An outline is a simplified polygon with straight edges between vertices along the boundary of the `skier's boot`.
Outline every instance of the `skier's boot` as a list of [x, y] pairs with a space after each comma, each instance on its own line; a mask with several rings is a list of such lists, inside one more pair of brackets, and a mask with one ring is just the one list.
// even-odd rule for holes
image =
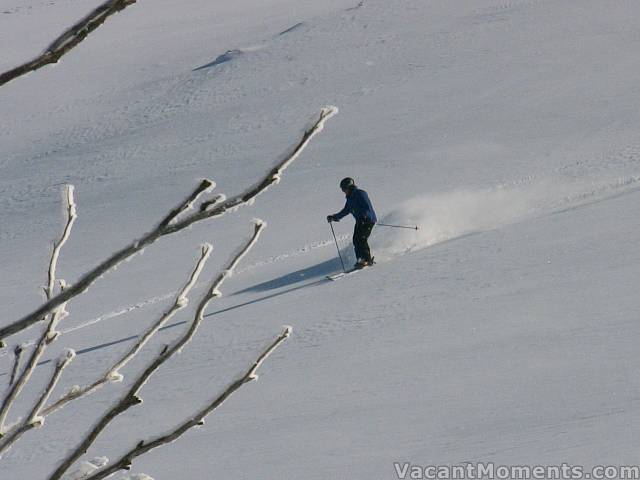
[[364, 259], [358, 259], [354, 266], [354, 269], [361, 269], [366, 267], [367, 265], [368, 267], [368, 262]]

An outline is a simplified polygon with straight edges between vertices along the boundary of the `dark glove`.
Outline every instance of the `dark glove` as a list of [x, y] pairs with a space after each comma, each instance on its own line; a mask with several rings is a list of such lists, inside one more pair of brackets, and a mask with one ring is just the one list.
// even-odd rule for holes
[[327, 221], [330, 222], [338, 221], [336, 217], [333, 215], [328, 215], [327, 217]]

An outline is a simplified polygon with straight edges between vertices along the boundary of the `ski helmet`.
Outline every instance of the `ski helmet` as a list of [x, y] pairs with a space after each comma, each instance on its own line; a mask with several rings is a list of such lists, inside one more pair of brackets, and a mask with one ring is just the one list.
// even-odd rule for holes
[[353, 179], [354, 178], [346, 177], [341, 180], [340, 185], [341, 190], [346, 190], [355, 187], [355, 183]]

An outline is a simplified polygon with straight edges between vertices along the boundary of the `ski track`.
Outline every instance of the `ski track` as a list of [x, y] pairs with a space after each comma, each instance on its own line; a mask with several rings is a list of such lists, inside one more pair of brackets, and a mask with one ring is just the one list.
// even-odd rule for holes
[[[640, 175], [635, 175], [602, 182], [594, 182], [590, 188], [573, 189], [569, 188], [569, 192], [546, 200], [545, 204], [535, 206], [534, 211], [530, 218], [539, 218], [550, 215], [555, 215], [632, 193], [639, 189]], [[164, 302], [173, 298], [177, 292], [172, 291], [114, 310], [61, 331], [65, 334], [75, 332], [94, 325], [120, 317], [136, 310], [147, 308], [160, 302]], [[259, 260], [236, 271], [236, 275], [299, 257], [319, 249], [334, 246], [333, 238], [315, 242], [282, 254], [275, 255], [263, 260]], [[615, 154], [606, 157], [610, 159], [620, 159], [635, 163], [640, 152], [640, 146], [626, 148]], [[514, 188], [516, 194], [535, 182], [536, 176], [527, 176], [509, 183], [500, 186], [500, 188]], [[465, 237], [471, 234], [480, 232], [466, 231], [461, 231], [447, 238], [441, 238], [429, 244], [425, 244], [424, 248], [447, 241]], [[582, 170], [587, 163], [583, 161], [557, 168], [558, 173], [577, 169]], [[351, 236], [347, 234], [337, 236], [339, 243], [343, 245], [343, 250], [349, 250]], [[526, 218], [515, 218], [505, 224], [511, 224], [526, 220]], [[104, 344], [108, 346], [121, 342], [121, 339]], [[24, 344], [28, 346], [35, 344], [35, 339]], [[9, 352], [6, 348], [0, 357], [7, 356]], [[380, 260], [384, 263], [384, 255], [380, 255]], [[322, 328], [331, 328], [328, 323]], [[593, 165], [600, 165], [596, 159]], [[199, 286], [203, 286], [205, 282], [199, 282]], [[233, 306], [229, 309], [238, 308]]]
[[[91, 319], [69, 328], [65, 329], [61, 329], [61, 333], [66, 334], [81, 330], [101, 322], [111, 320], [136, 310], [146, 308], [161, 302], [167, 301], [175, 297], [178, 291], [172, 291], [139, 302], [133, 305], [122, 307]], [[233, 275], [238, 275], [249, 271], [301, 256], [317, 249], [334, 245], [333, 239], [328, 239], [309, 244], [289, 252], [273, 256], [266, 259], [255, 262], [242, 268], [237, 268]], [[344, 243], [350, 240], [350, 235], [344, 234], [337, 236], [339, 242]], [[35, 339], [25, 343], [24, 346], [30, 346], [35, 343]], [[203, 286], [207, 282], [198, 282], [195, 287]], [[9, 351], [4, 351], [0, 353], [0, 357], [7, 355]]]

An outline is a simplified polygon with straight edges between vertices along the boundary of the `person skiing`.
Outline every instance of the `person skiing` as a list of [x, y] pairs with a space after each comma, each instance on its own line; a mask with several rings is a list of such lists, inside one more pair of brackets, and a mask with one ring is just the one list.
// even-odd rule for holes
[[356, 222], [354, 227], [353, 242], [357, 262], [354, 267], [361, 268], [372, 265], [375, 259], [371, 255], [368, 239], [377, 220], [376, 214], [366, 191], [358, 188], [352, 178], [347, 177], [341, 180], [340, 185], [341, 190], [345, 193], [346, 201], [344, 208], [339, 212], [335, 214], [327, 216], [327, 222], [337, 222], [346, 215], [350, 213], [354, 216]]

